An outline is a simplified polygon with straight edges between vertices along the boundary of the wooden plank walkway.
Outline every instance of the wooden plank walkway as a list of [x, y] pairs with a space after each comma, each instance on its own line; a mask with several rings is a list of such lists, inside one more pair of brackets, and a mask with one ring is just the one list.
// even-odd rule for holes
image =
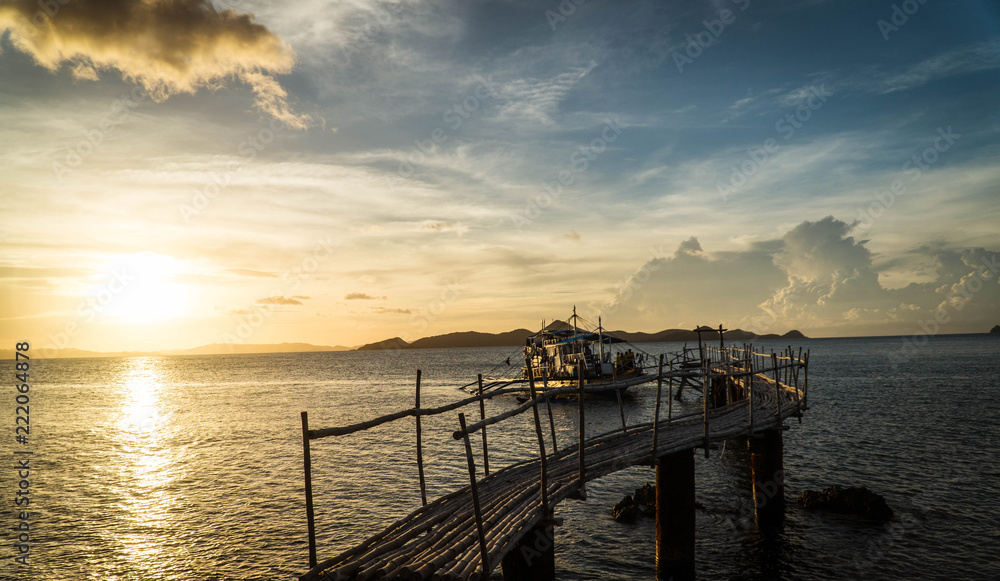
[[[651, 465], [659, 456], [703, 446], [707, 450], [709, 444], [781, 427], [789, 416], [800, 416], [806, 405], [806, 371], [808, 358], [794, 357], [790, 349], [781, 357], [732, 348], [710, 351], [702, 370], [661, 370], [658, 377], [664, 383], [697, 374], [703, 384], [704, 412], [663, 419], [660, 408], [662, 395], [671, 396], [667, 389], [658, 388], [656, 420], [585, 438], [582, 455], [579, 444], [504, 468], [420, 508], [351, 549], [317, 564], [301, 577], [302, 581], [359, 579], [462, 580], [486, 579], [528, 531], [540, 524], [550, 524], [553, 507], [566, 498], [585, 496], [584, 484], [633, 465]], [[537, 411], [553, 393], [542, 394], [513, 411], [473, 424], [455, 434], [456, 440], [529, 409], [535, 413], [540, 449], [545, 450]], [[713, 388], [727, 390], [729, 403], [711, 409]], [[311, 434], [346, 433], [341, 429], [317, 431]], [[417, 409], [417, 417], [440, 411]], [[746, 398], [748, 381], [752, 384], [752, 397]], [[547, 487], [542, 497], [542, 481]]]

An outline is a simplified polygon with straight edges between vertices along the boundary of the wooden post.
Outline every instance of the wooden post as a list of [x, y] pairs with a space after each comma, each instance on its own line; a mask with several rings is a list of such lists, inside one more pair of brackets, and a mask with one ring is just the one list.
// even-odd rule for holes
[[627, 425], [626, 420], [623, 409], [621, 390], [616, 389], [616, 393], [618, 405], [620, 413], [621, 420], [622, 426], [622, 431], [627, 433]]
[[551, 401], [549, 397], [545, 397], [547, 412], [549, 420], [551, 433], [553, 444], [553, 454], [558, 457], [559, 451], [556, 440], [556, 432], [554, 424], [554, 418], [552, 412]]
[[704, 366], [704, 361], [705, 357], [701, 334], [702, 330], [701, 325], [695, 329], [698, 337], [699, 353], [700, 364]]
[[705, 458], [709, 458], [709, 426], [708, 409], [709, 387], [710, 382], [709, 377], [709, 368], [706, 360], [702, 359], [703, 386], [703, 412], [704, 434], [704, 450]]
[[782, 420], [781, 413], [781, 386], [779, 381], [780, 373], [778, 367], [777, 358], [776, 354], [772, 351], [771, 355], [774, 379], [776, 386], [776, 406], [777, 418], [779, 422], [779, 426]]
[[312, 492], [310, 447], [308, 429], [308, 416], [306, 410], [301, 413], [301, 419], [303, 435], [303, 450], [304, 478], [306, 505], [309, 559], [309, 565], [311, 569], [317, 566], [316, 542], [314, 515]]
[[689, 581], [694, 579], [695, 547], [695, 468], [693, 448], [661, 456], [658, 460], [656, 476], [656, 576], [657, 580]]
[[416, 421], [416, 436], [417, 458], [419, 482], [422, 503], [423, 507], [427, 505], [426, 489], [422, 453], [422, 439], [421, 416], [419, 412], [421, 403], [420, 391], [422, 370], [418, 369], [417, 372], [415, 394], [415, 406], [417, 413], [415, 417]]
[[470, 476], [471, 490], [474, 508], [474, 513], [476, 522], [481, 554], [481, 579], [489, 579], [489, 555], [485, 535], [479, 498], [474, 460], [466, 424], [464, 413], [459, 413], [459, 420], [464, 439]]
[[782, 434], [780, 429], [769, 429], [756, 436], [748, 437], [753, 483], [753, 488], [756, 520], [759, 528], [763, 530], [779, 529], [783, 526], [785, 507], [784, 491], [783, 450]]
[[662, 385], [662, 370], [663, 354], [660, 354], [660, 363], [657, 384], [656, 398], [654, 415], [653, 430], [652, 461], [655, 463], [658, 456], [657, 450], [658, 446], [659, 419], [660, 412]]
[[547, 492], [547, 460], [542, 429], [538, 409], [537, 394], [533, 374], [529, 367], [528, 374], [530, 392], [533, 402], [533, 412], [534, 420], [540, 453], [540, 464], [541, 472], [540, 476], [541, 498], [543, 520], [549, 518], [549, 510]]
[[808, 367], [809, 357], [811, 349], [807, 349], [805, 356], [804, 367], [803, 392], [803, 404], [804, 408], [808, 408]]
[[[484, 467], [484, 477], [489, 475], [488, 448], [486, 426], [482, 426], [482, 438]], [[485, 406], [483, 396], [483, 385], [482, 374], [478, 374], [478, 389], [480, 413], [480, 417], [481, 421], [486, 419], [485, 410]]]
[[554, 536], [554, 527], [550, 524], [543, 521], [531, 529], [518, 541], [514, 547], [503, 559], [501, 565], [504, 579], [523, 581], [555, 581]]
[[753, 390], [754, 369], [752, 351], [747, 359], [748, 363], [748, 376], [747, 380], [748, 390], [747, 398], [748, 398], [750, 435], [753, 435], [753, 413], [754, 409], [753, 400], [754, 388]]
[[794, 375], [794, 382], [793, 386], [795, 390], [796, 404], [798, 421], [801, 425], [802, 421], [802, 407], [799, 392], [799, 372], [802, 353], [802, 348], [799, 346], [797, 358], [795, 358]]
[[585, 417], [584, 394], [584, 383], [583, 370], [582, 366], [578, 366], [578, 392], [579, 414], [579, 478], [582, 492], [586, 474], [584, 445], [585, 443]]
[[[672, 388], [674, 382], [674, 378], [672, 375], [668, 381], [668, 415], [667, 419], [668, 425], [672, 420], [672, 403], [673, 399]], [[659, 364], [659, 377], [662, 378], [663, 357], [665, 357], [661, 352]], [[679, 388], [678, 397], [679, 401], [680, 390], [683, 385], [683, 379]], [[671, 369], [673, 369], [673, 365], [671, 362]]]

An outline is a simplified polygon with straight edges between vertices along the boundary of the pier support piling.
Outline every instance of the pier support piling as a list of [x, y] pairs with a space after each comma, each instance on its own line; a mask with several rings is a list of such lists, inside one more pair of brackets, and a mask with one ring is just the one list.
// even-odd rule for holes
[[658, 457], [656, 472], [656, 576], [658, 580], [688, 581], [694, 579], [695, 539], [695, 478], [694, 449], [690, 449]]
[[783, 459], [783, 442], [781, 429], [770, 429], [748, 438], [752, 473], [755, 514], [758, 530], [778, 530], [783, 529], [785, 508]]
[[554, 526], [544, 521], [530, 529], [504, 558], [501, 563], [502, 572], [505, 579], [529, 581], [555, 581], [555, 573]]

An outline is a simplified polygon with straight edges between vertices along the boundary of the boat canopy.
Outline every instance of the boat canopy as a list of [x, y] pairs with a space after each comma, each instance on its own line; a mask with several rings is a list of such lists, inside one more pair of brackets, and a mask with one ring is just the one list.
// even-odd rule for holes
[[[563, 340], [551, 345], [561, 345], [579, 341], [595, 341], [599, 338], [597, 333], [587, 333]], [[603, 343], [621, 343], [626, 342], [622, 339], [621, 339], [605, 335], [603, 338]]]

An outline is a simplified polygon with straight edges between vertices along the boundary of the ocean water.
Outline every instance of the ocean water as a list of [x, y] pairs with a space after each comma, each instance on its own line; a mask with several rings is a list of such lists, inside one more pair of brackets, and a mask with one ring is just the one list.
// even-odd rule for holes
[[[517, 351], [509, 348], [59, 360], [31, 360], [30, 443], [14, 444], [14, 389], [1, 399], [8, 435], [0, 444], [7, 468], [0, 476], [0, 580], [292, 580], [307, 569], [300, 411], [308, 411], [312, 429], [348, 424], [413, 406], [415, 369], [423, 369], [423, 406], [441, 405], [464, 395], [455, 388]], [[999, 579], [1000, 570], [1000, 336], [935, 336], [907, 362], [893, 364], [900, 338], [803, 340], [792, 344], [811, 350], [809, 411], [785, 433], [787, 521], [782, 535], [761, 536], [754, 529], [746, 450], [733, 441], [706, 459], [697, 453], [697, 571], [701, 579]], [[412, 417], [361, 434], [313, 441], [312, 459], [320, 558], [333, 556], [420, 506]], [[589, 484], [587, 502], [565, 501], [555, 511], [565, 522], [556, 532], [558, 578], [564, 580], [653, 579], [655, 532], [651, 520], [629, 525], [614, 523], [608, 510], [625, 494], [655, 478], [652, 468], [634, 467]], [[865, 486], [884, 495], [897, 517], [887, 526], [803, 511], [793, 500], [804, 490], [834, 485]], [[463, 445], [449, 436], [458, 426], [457, 411], [423, 420], [428, 496], [435, 497], [468, 483]], [[530, 415], [489, 430], [491, 469], [537, 453]], [[17, 562], [14, 449], [30, 449], [30, 550], [27, 567]], [[587, 403], [587, 430], [594, 434], [621, 425], [616, 404], [596, 399]], [[650, 420], [656, 386], [632, 387], [624, 402], [630, 422]], [[575, 434], [576, 403], [554, 406], [561, 447]], [[503, 396], [487, 403], [488, 415], [516, 406], [515, 399]], [[701, 409], [696, 394], [687, 393], [679, 411]], [[680, 345], [640, 344], [655, 354]]]

